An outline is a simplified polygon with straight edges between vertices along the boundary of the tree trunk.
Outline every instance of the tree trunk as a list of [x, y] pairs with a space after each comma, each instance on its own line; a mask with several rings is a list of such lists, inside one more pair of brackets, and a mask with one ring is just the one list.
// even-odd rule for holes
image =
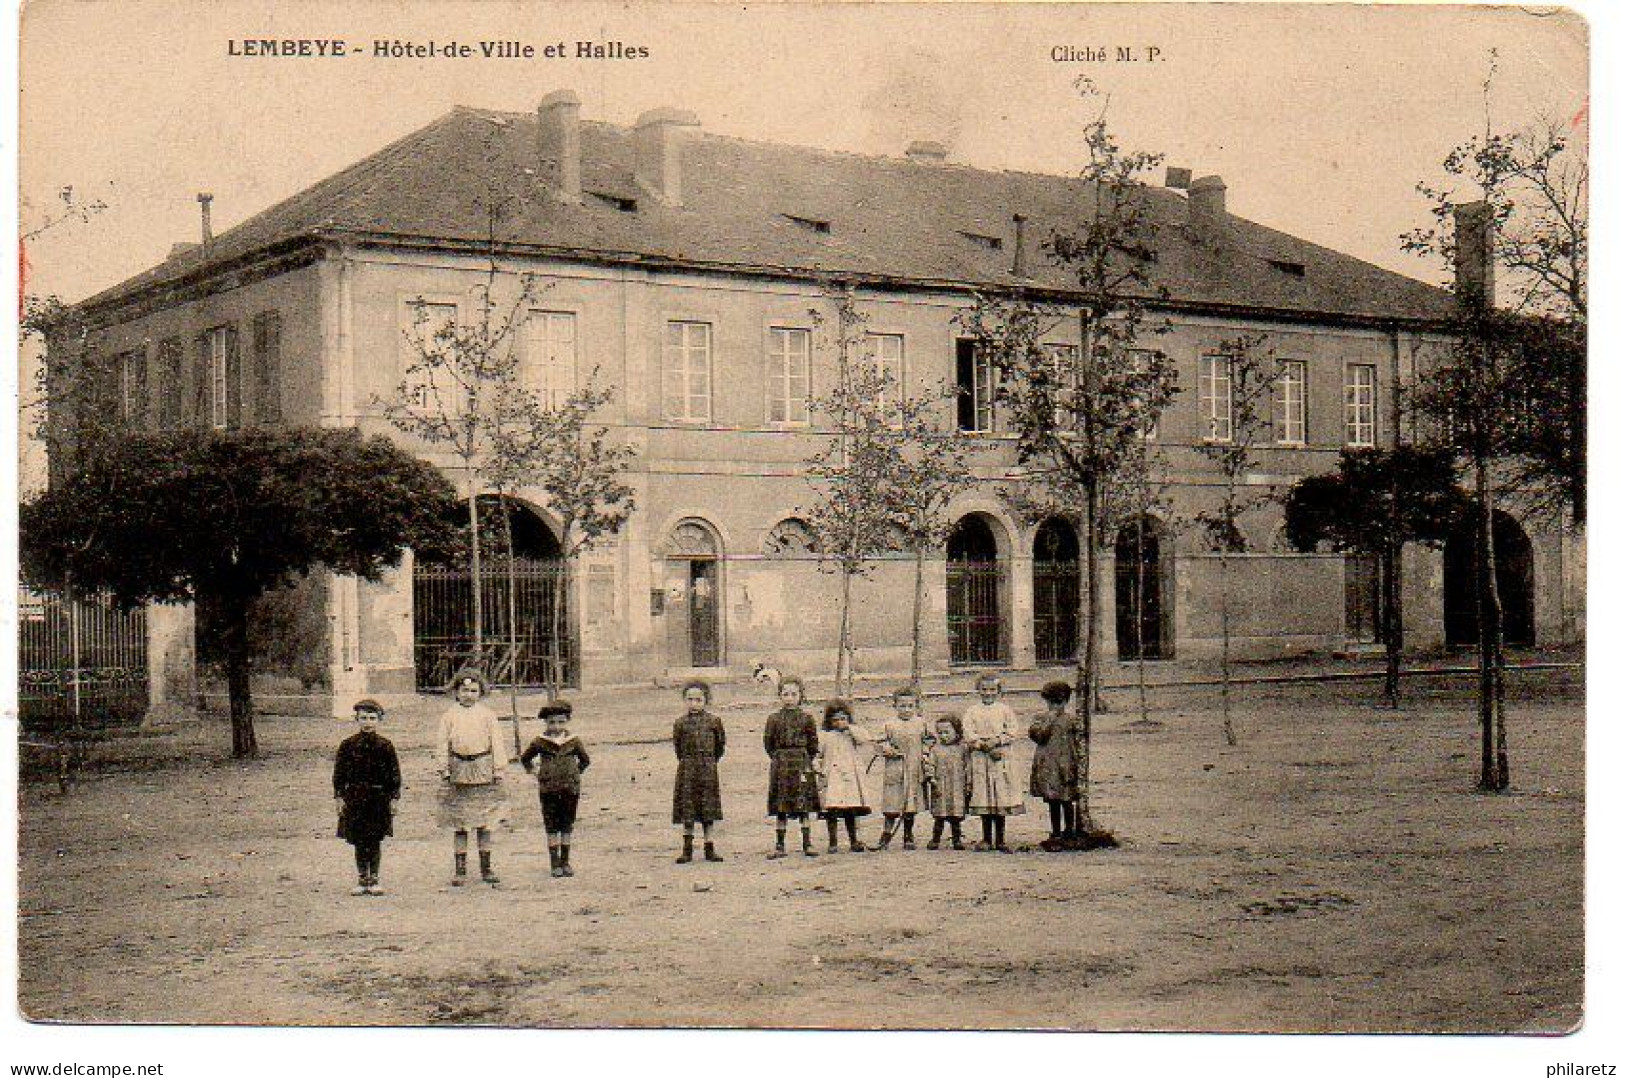
[[249, 602], [245, 596], [232, 592], [219, 596], [218, 607], [227, 681], [232, 740], [232, 756], [237, 759], [252, 758], [259, 754], [254, 726], [250, 679], [251, 666], [248, 631], [249, 619]]
[[1474, 560], [1478, 599], [1479, 659], [1479, 713], [1481, 729], [1481, 768], [1479, 788], [1488, 791], [1505, 791], [1510, 784], [1505, 731], [1503, 659], [1501, 637], [1501, 612], [1496, 575], [1496, 557], [1493, 536], [1494, 504], [1488, 473], [1487, 453], [1475, 453], [1475, 485], [1478, 504], [1478, 557]]
[[850, 604], [853, 573], [843, 567], [841, 574], [840, 617], [835, 672], [836, 694], [844, 697], [848, 695], [848, 681], [851, 675], [850, 634]]
[[1403, 546], [1391, 536], [1381, 556], [1383, 637], [1385, 646], [1386, 660], [1383, 696], [1385, 706], [1397, 709], [1399, 705], [1404, 630], [1401, 594], [1401, 582]]
[[1142, 498], [1140, 517], [1136, 524], [1135, 610], [1136, 672], [1140, 718], [1143, 723], [1149, 720], [1149, 714], [1144, 632], [1145, 618], [1144, 612], [1145, 594], [1145, 525], [1148, 514], [1148, 498]]
[[483, 603], [482, 586], [481, 544], [477, 488], [470, 469], [470, 478], [468, 482], [468, 506], [470, 537], [470, 565], [472, 596], [473, 666], [490, 676], [484, 669]]
[[1220, 571], [1221, 575], [1220, 598], [1221, 642], [1221, 702], [1224, 734], [1226, 745], [1235, 747], [1238, 743], [1232, 717], [1230, 657], [1230, 616], [1229, 601], [1230, 595], [1228, 539], [1220, 551]]
[[512, 528], [511, 507], [505, 500], [502, 504], [502, 514], [505, 554], [507, 563], [506, 590], [510, 673], [508, 678], [510, 711], [513, 726], [512, 730], [516, 756], [523, 750], [518, 703], [518, 637], [517, 614], [517, 582]]
[[914, 585], [910, 684], [916, 693], [920, 692], [921, 670], [922, 634], [924, 610], [924, 553], [923, 546], [917, 545], [915, 551], [915, 576]]
[[[563, 664], [565, 660], [562, 637], [567, 628], [565, 616], [573, 575], [573, 559], [568, 553], [569, 547], [565, 546], [566, 554], [560, 561], [558, 581], [550, 606], [548, 695], [551, 702], [559, 698], [565, 681]], [[568, 543], [569, 528], [563, 528]]]
[[1093, 726], [1097, 703], [1099, 660], [1099, 622], [1100, 618], [1098, 549], [1099, 529], [1099, 493], [1097, 484], [1088, 483], [1085, 490], [1084, 578], [1082, 592], [1083, 645], [1078, 654], [1076, 710], [1080, 720], [1077, 740], [1078, 796], [1076, 812], [1078, 832], [1086, 837], [1098, 830], [1092, 811], [1091, 801]]

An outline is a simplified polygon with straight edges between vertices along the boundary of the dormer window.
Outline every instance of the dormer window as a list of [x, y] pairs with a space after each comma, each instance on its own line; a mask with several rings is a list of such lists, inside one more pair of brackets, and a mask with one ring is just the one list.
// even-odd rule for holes
[[959, 234], [966, 239], [977, 245], [990, 250], [999, 250], [1003, 248], [1003, 239], [1000, 237], [960, 230]]
[[1303, 278], [1306, 274], [1306, 266], [1301, 263], [1272, 259], [1267, 260], [1272, 268], [1291, 277]]
[[799, 227], [808, 231], [819, 234], [829, 234], [831, 230], [831, 225], [830, 221], [803, 217], [784, 213], [784, 218]]

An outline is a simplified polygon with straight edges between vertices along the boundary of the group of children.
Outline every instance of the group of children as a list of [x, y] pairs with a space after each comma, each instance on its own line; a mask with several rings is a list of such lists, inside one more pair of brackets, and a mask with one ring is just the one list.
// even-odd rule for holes
[[[767, 813], [775, 822], [775, 845], [769, 859], [784, 859], [789, 821], [798, 822], [803, 856], [815, 858], [811, 819], [817, 813], [826, 822], [829, 854], [838, 853], [842, 828], [852, 853], [868, 850], [859, 837], [858, 819], [873, 812], [871, 770], [880, 761], [879, 798], [884, 824], [875, 849], [886, 850], [900, 834], [903, 850], [915, 850], [915, 819], [923, 811], [934, 818], [928, 849], [940, 849], [946, 831], [953, 850], [966, 849], [961, 825], [968, 816], [979, 816], [982, 836], [975, 849], [1007, 852], [1005, 818], [1024, 812], [1026, 792], [1048, 803], [1052, 840], [1073, 834], [1078, 782], [1070, 685], [1053, 681], [1040, 691], [1048, 707], [1025, 731], [1036, 747], [1026, 791], [1018, 785], [1010, 756], [1021, 731], [996, 675], [984, 674], [976, 681], [977, 700], [959, 716], [923, 717], [918, 690], [907, 686], [893, 692], [894, 715], [875, 727], [858, 725], [848, 701], [829, 700], [819, 723], [804, 709], [805, 687], [800, 678], [786, 676], [778, 684], [779, 707], [768, 719], [762, 740], [769, 759]], [[502, 777], [510, 760], [497, 713], [483, 702], [488, 684], [477, 672], [462, 672], [453, 681], [454, 702], [441, 719], [436, 744], [442, 781], [437, 806], [438, 823], [454, 833], [454, 887], [468, 881], [468, 831], [475, 833], [481, 880], [499, 884], [492, 865], [491, 829], [508, 818]], [[376, 731], [384, 709], [373, 699], [355, 704], [358, 732], [340, 744], [332, 776], [341, 836], [354, 845], [359, 882], [353, 895], [380, 895], [381, 841], [389, 835], [402, 784], [395, 749]], [[710, 685], [696, 680], [683, 687], [684, 714], [674, 724], [672, 739], [677, 761], [671, 819], [683, 828], [679, 865], [694, 861], [696, 824], [701, 829], [704, 861], [721, 862], [712, 829], [723, 817], [718, 764], [726, 749], [726, 730], [712, 710]], [[545, 728], [520, 755], [521, 765], [536, 776], [553, 877], [574, 876], [569, 855], [583, 773], [591, 763], [582, 741], [570, 732], [571, 704], [554, 700], [537, 712]]]

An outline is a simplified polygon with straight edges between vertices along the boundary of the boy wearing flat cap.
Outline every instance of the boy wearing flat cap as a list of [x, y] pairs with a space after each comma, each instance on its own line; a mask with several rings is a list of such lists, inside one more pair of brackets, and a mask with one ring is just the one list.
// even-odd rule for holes
[[569, 861], [572, 835], [580, 794], [580, 776], [590, 764], [590, 759], [581, 741], [569, 729], [573, 706], [567, 701], [561, 700], [542, 705], [537, 716], [544, 724], [544, 732], [532, 740], [521, 756], [522, 766], [536, 774], [544, 829], [546, 833], [553, 877], [567, 877], [575, 875]]
[[358, 731], [340, 744], [336, 756], [333, 777], [335, 804], [339, 814], [337, 835], [353, 845], [359, 881], [351, 895], [380, 895], [381, 845], [384, 838], [392, 835], [392, 823], [401, 788], [401, 775], [396, 751], [391, 742], [376, 732], [385, 710], [376, 700], [364, 699], [353, 705]]

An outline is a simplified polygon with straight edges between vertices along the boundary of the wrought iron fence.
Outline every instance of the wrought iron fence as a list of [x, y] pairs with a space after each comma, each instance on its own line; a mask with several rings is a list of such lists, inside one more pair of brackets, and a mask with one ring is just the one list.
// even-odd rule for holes
[[947, 568], [947, 619], [950, 647], [950, 661], [957, 664], [996, 664], [1005, 661], [1003, 642], [1003, 621], [1000, 610], [1000, 565], [994, 562], [949, 561]]
[[[481, 576], [482, 648], [474, 648], [472, 576], [465, 566], [419, 563], [414, 570], [414, 659], [417, 687], [421, 692], [446, 689], [455, 673], [467, 665], [482, 669], [494, 685], [546, 686], [553, 663], [553, 633], [558, 625], [558, 660], [561, 667], [560, 685], [576, 683], [575, 649], [566, 589], [567, 576], [563, 561], [518, 559], [511, 572], [503, 560], [484, 566]], [[514, 588], [510, 603], [510, 574]]]
[[24, 729], [43, 732], [65, 732], [141, 722], [149, 706], [146, 624], [145, 610], [122, 611], [108, 602], [73, 600], [24, 590], [19, 597], [19, 715]]
[[1034, 596], [1034, 640], [1037, 660], [1041, 665], [1075, 662], [1079, 637], [1078, 613], [1080, 598], [1080, 572], [1076, 562], [1035, 562], [1033, 572]]

